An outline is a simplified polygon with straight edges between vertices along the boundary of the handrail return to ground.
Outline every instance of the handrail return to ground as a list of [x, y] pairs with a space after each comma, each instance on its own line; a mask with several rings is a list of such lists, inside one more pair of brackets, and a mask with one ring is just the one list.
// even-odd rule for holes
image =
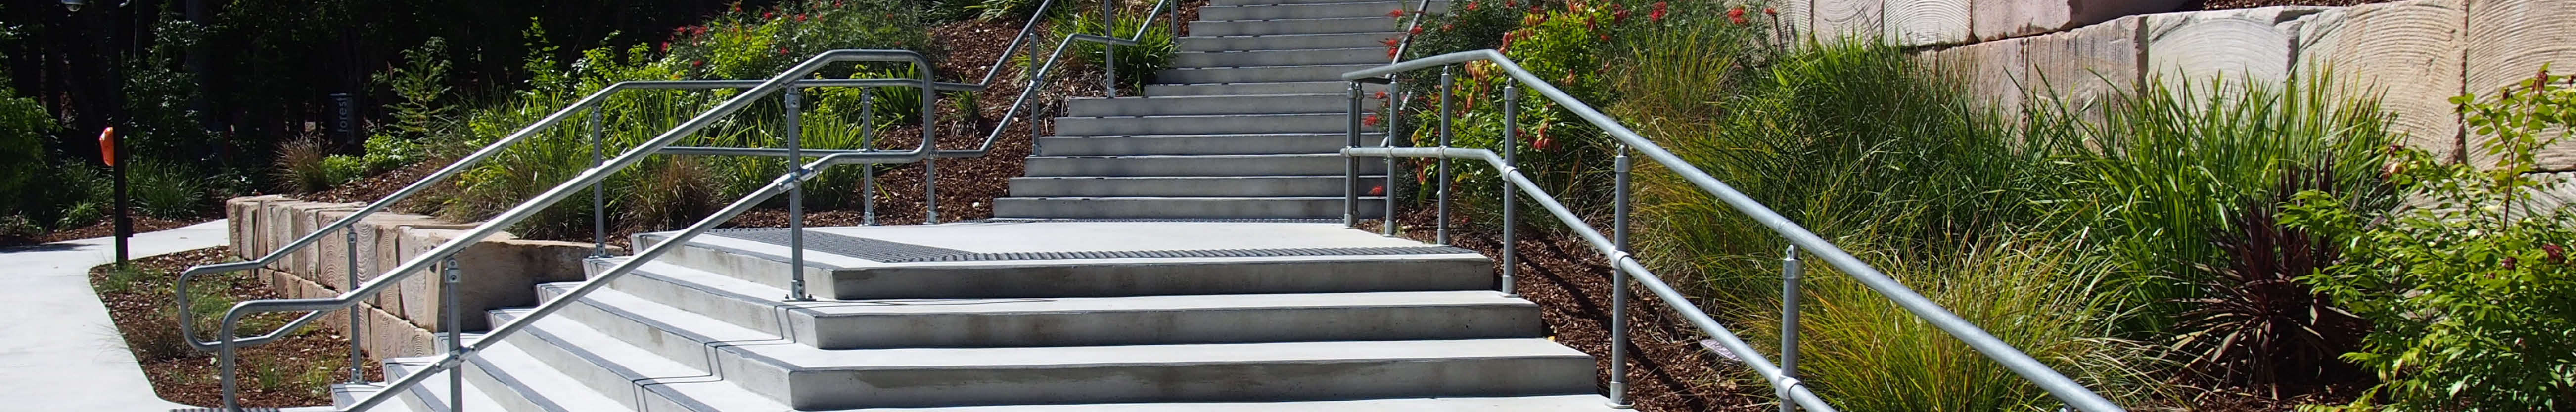
[[[1847, 275], [1912, 314], [2039, 387], [2071, 409], [2092, 412], [2125, 412], [2121, 407], [1958, 316], [1808, 230], [1694, 166], [1585, 103], [1574, 98], [1494, 50], [1476, 50], [1439, 55], [1345, 73], [1341, 77], [1350, 82], [1348, 144], [1340, 153], [1349, 158], [1344, 209], [1345, 224], [1355, 224], [1359, 205], [1358, 161], [1364, 157], [1396, 157], [1480, 160], [1496, 169], [1503, 180], [1501, 292], [1513, 293], [1514, 242], [1516, 191], [1522, 191], [1595, 249], [1613, 266], [1610, 394], [1613, 404], [1626, 405], [1627, 285], [1631, 279], [1665, 302], [1701, 332], [1710, 335], [1721, 355], [1742, 361], [1774, 388], [1783, 412], [1837, 410], [1797, 378], [1800, 251]], [[1786, 239], [1791, 244], [1783, 261], [1783, 305], [1780, 362], [1776, 365], [1650, 271], [1628, 249], [1630, 150], [1638, 152]], [[1519, 88], [1524, 85], [1597, 127], [1620, 144], [1615, 162], [1613, 235], [1607, 238], [1518, 170], [1514, 159]], [[1361, 147], [1362, 83], [1389, 83], [1393, 74], [1441, 67], [1439, 147]], [[1492, 64], [1517, 82], [1505, 82], [1503, 93], [1502, 151], [1450, 147], [1452, 64]], [[1450, 181], [1444, 160], [1437, 192], [1444, 245]], [[1394, 170], [1388, 171], [1387, 228], [1393, 234]], [[1402, 132], [1390, 126], [1389, 135]]]
[[[258, 269], [317, 242], [337, 230], [347, 235], [348, 249], [355, 251], [354, 223], [444, 181], [584, 110], [589, 108], [594, 165], [567, 181], [398, 266], [375, 280], [358, 283], [356, 253], [348, 253], [349, 291], [331, 298], [253, 300], [237, 303], [224, 314], [216, 341], [197, 341], [192, 312], [181, 309], [179, 324], [191, 347], [218, 352], [224, 411], [239, 411], [235, 349], [265, 343], [287, 336], [332, 310], [349, 309], [402, 279], [438, 265], [449, 287], [442, 288], [449, 352], [437, 362], [383, 388], [345, 410], [365, 410], [441, 371], [454, 370], [467, 357], [655, 257], [778, 194], [790, 193], [792, 243], [801, 244], [803, 220], [800, 183], [831, 165], [923, 163], [926, 222], [936, 223], [936, 188], [929, 159], [979, 157], [989, 152], [1012, 116], [1008, 114], [975, 150], [940, 150], [935, 145], [937, 95], [942, 91], [982, 91], [1006, 62], [998, 60], [977, 84], [937, 82], [929, 61], [917, 53], [900, 50], [837, 50], [822, 53], [767, 80], [692, 80], [619, 82], [597, 91], [434, 172], [428, 176], [253, 260], [190, 267], [176, 280], [177, 305], [187, 308], [189, 280], [199, 275]], [[453, 286], [460, 278], [453, 254], [571, 195], [573, 188], [591, 185], [594, 206], [595, 256], [605, 256], [604, 195], [597, 182], [653, 154], [778, 156], [792, 159], [819, 158], [790, 170], [770, 183], [627, 261], [593, 276], [581, 286], [488, 333], [470, 345], [462, 341]], [[861, 150], [808, 150], [801, 148], [797, 103], [803, 87], [916, 87], [922, 92], [922, 141], [910, 151], [879, 151], [864, 143]], [[612, 159], [601, 159], [601, 104], [617, 92], [651, 89], [750, 89]], [[786, 92], [786, 148], [731, 148], [673, 146], [669, 145], [767, 96]], [[1114, 56], [1116, 46], [1135, 46], [1155, 17], [1169, 9], [1177, 35], [1177, 5], [1161, 0], [1145, 18], [1148, 23], [1126, 39], [1088, 34], [1069, 34], [1036, 72], [1008, 112], [1015, 113], [1025, 106], [1068, 44], [1075, 41], [1105, 43], [1103, 53]], [[803, 79], [831, 63], [866, 61], [907, 62], [916, 66], [916, 79]], [[309, 311], [284, 325], [260, 336], [242, 337], [235, 332], [240, 321], [253, 313]], [[804, 289], [801, 248], [796, 248], [788, 300], [812, 300]], [[1002, 55], [1007, 60], [1043, 17], [1051, 0], [1042, 3]], [[351, 383], [360, 382], [363, 359], [355, 333], [351, 333]], [[451, 393], [461, 391], [461, 375], [450, 373]], [[1114, 66], [1108, 67], [1109, 93], [1115, 97]], [[1104, 20], [1114, 22], [1114, 9], [1104, 0]], [[868, 196], [866, 219], [873, 225], [873, 196]], [[358, 313], [351, 309], [351, 328], [361, 323]], [[863, 122], [861, 134], [865, 140], [872, 122]], [[1038, 119], [1032, 110], [1031, 129], [1034, 138]], [[861, 185], [872, 183], [872, 174], [866, 175]]]

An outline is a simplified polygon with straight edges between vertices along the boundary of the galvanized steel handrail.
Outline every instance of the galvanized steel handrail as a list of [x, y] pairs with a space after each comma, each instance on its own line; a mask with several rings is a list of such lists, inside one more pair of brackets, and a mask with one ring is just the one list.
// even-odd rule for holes
[[[2125, 409], [1979, 328], [1808, 230], [1708, 174], [1613, 119], [1528, 72], [1494, 50], [1476, 50], [1434, 56], [1346, 73], [1340, 77], [1353, 82], [1352, 127], [1353, 145], [1340, 152], [1349, 157], [1407, 157], [1479, 159], [1495, 167], [1507, 183], [1506, 189], [1519, 188], [1599, 251], [1624, 275], [1629, 275], [1770, 382], [1782, 395], [1784, 406], [1792, 402], [1820, 412], [1834, 410], [1805, 387], [1791, 372], [1785, 373], [1655, 275], [1625, 249], [1625, 215], [1619, 216], [1619, 241], [1608, 240], [1518, 171], [1510, 159], [1514, 121], [1506, 115], [1505, 153], [1499, 156], [1489, 150], [1450, 148], [1357, 148], [1358, 84], [1363, 81], [1375, 81], [1400, 72], [1482, 61], [1497, 65], [1501, 71], [1598, 128], [1623, 145], [1620, 159], [1624, 165], [1625, 149], [1633, 149], [1788, 240], [1794, 253], [1801, 249], [1847, 275], [1911, 313], [2034, 384], [2073, 409], [2094, 412], [2119, 412]], [[1517, 104], [1516, 89], [1506, 83], [1506, 110]], [[1355, 214], [1356, 203], [1346, 194], [1345, 216]], [[1505, 217], [1510, 220], [1511, 194], [1506, 190]], [[1621, 210], [1625, 211], [1626, 196], [1620, 196]], [[1624, 311], [1614, 311], [1613, 317], [1625, 318]], [[1505, 243], [1507, 261], [1511, 243]], [[1794, 340], [1785, 349], [1794, 352]], [[1622, 282], [1614, 290], [1626, 290]], [[1613, 341], [1614, 349], [1625, 343]]]
[[[608, 175], [624, 169], [772, 93], [804, 84], [802, 78], [832, 63], [858, 61], [912, 62], [917, 68], [918, 79], [896, 80], [922, 89], [924, 122], [932, 121], [941, 84], [935, 81], [931, 63], [918, 53], [902, 50], [835, 50], [822, 53], [770, 79], [753, 84], [745, 91], [604, 163], [592, 167], [562, 183], [411, 259], [382, 276], [331, 298], [271, 299], [237, 302], [222, 318], [216, 347], [223, 375], [224, 406], [228, 410], [239, 410], [233, 376], [234, 350], [241, 340], [231, 333], [243, 318], [254, 313], [286, 311], [323, 311], [350, 308], [407, 276], [424, 271], [434, 262], [448, 260], [467, 246], [488, 237], [565, 198], [581, 187], [597, 184]], [[349, 410], [365, 410], [436, 372], [456, 368], [463, 358], [516, 331], [596, 287], [667, 249], [675, 241], [655, 246], [628, 263], [593, 278], [572, 293], [539, 307], [536, 311], [493, 330], [471, 346], [458, 347], [434, 365], [386, 386], [383, 390], [355, 404]], [[727, 218], [812, 176], [810, 168], [842, 163], [902, 163], [934, 157], [935, 130], [924, 129], [921, 144], [909, 152], [837, 152], [779, 178], [759, 192], [725, 208], [727, 213], [709, 219]], [[612, 86], [594, 94], [466, 157], [424, 180], [334, 224], [342, 226], [427, 186], [429, 181], [444, 178], [581, 109], [593, 106], [620, 87]], [[259, 267], [242, 263], [193, 267], [185, 275], [223, 269], [235, 270]], [[310, 321], [316, 315], [308, 315], [261, 339], [273, 339]], [[634, 82], [625, 88], [661, 86], [692, 87], [690, 82]], [[682, 240], [711, 228], [714, 223], [703, 221], [674, 239]], [[300, 247], [328, 232], [327, 228], [291, 246]], [[824, 83], [876, 84], [876, 82], [833, 80]], [[980, 86], [949, 84], [946, 88], [980, 89]], [[446, 267], [453, 282], [453, 263]], [[451, 303], [449, 321], [455, 317]]]

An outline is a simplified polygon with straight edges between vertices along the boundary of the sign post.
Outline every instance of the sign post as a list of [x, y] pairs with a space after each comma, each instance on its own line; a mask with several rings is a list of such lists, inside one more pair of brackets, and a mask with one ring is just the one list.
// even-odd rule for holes
[[128, 241], [132, 233], [131, 221], [128, 217], [127, 183], [125, 170], [119, 149], [122, 141], [116, 138], [113, 126], [103, 129], [98, 139], [102, 160], [109, 168], [114, 179], [113, 200], [114, 251], [117, 265], [121, 269], [127, 264], [129, 255]]

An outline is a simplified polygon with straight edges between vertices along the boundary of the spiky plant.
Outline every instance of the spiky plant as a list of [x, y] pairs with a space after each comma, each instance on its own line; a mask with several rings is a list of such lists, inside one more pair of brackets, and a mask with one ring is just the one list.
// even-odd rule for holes
[[2343, 309], [2298, 279], [2333, 265], [2343, 254], [2337, 244], [2320, 235], [2278, 223], [2278, 206], [2302, 190], [2332, 190], [2337, 187], [2332, 167], [2296, 168], [2285, 173], [2273, 199], [2242, 208], [2232, 220], [2234, 229], [2216, 232], [2212, 244], [2225, 255], [2224, 266], [2194, 264], [2207, 275], [2201, 283], [2202, 296], [2175, 300], [2190, 307], [2179, 315], [2173, 349], [2185, 358], [2187, 369], [2209, 371], [2219, 384], [2265, 387], [2278, 397], [2281, 383], [2322, 383], [2330, 378], [2359, 376], [2339, 355], [2354, 350], [2370, 326], [2362, 318]]

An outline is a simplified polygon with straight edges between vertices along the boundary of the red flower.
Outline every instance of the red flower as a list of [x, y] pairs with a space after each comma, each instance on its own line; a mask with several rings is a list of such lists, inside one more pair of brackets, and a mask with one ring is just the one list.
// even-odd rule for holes
[[662, 52], [668, 52], [671, 43], [669, 41], [661, 42], [658, 50]]
[[1480, 3], [1472, 2], [1467, 4], [1465, 10], [1470, 11], [1474, 11], [1478, 9]]
[[1374, 196], [1380, 196], [1384, 195], [1385, 189], [1385, 185], [1376, 185], [1371, 188], [1369, 195]]
[[729, 8], [729, 12], [737, 13], [741, 12], [741, 5], [739, 1], [738, 1], [731, 4]]
[[1651, 21], [1660, 22], [1666, 14], [1665, 10], [1661, 8], [1656, 9], [1651, 11], [1648, 16]]
[[2501, 262], [2503, 269], [2510, 270], [2516, 269], [2517, 263], [2517, 259], [2510, 257], [2504, 257]]
[[1382, 43], [1387, 46], [1392, 47], [1396, 46], [1401, 43], [1401, 40], [1397, 38], [1386, 38], [1382, 39]]
[[1386, 100], [1388, 97], [1388, 93], [1385, 91], [1378, 91], [1374, 93], [1373, 97], [1378, 100]]
[[1613, 13], [1613, 18], [1614, 24], [1622, 22], [1631, 14], [1629, 11], [1621, 10]]
[[803, 14], [794, 15], [794, 20], [798, 22], [803, 22], [807, 21], [807, 15]]
[[706, 64], [703, 60], [699, 60], [697, 61], [693, 61], [693, 67], [702, 67]]
[[1414, 26], [1409, 29], [1410, 34], [1419, 34], [1424, 30], [1419, 26]]
[[764, 11], [761, 16], [765, 20], [774, 18], [774, 12]]
[[1610, 40], [1610, 37], [1605, 34], [1601, 34], [1600, 36], [1599, 34], [1599, 40], [1602, 41], [1606, 42]]
[[1390, 47], [1387, 51], [1387, 57], [1391, 59], [1395, 58], [1399, 55], [1399, 51], [1395, 47]]
[[1362, 121], [1363, 125], [1371, 127], [1377, 126], [1381, 121], [1378, 115], [1371, 113], [1364, 115]]
[[1516, 2], [1507, 0], [1503, 5], [1507, 8], [1517, 8]]
[[784, 55], [788, 55], [790, 53], [788, 49], [784, 48], [781, 48], [777, 50], [778, 54], [784, 56]]
[[1445, 23], [1441, 26], [1441, 30], [1445, 31], [1449, 31], [1454, 30], [1454, 24], [1450, 23]]
[[2548, 244], [2540, 246], [2545, 252], [2547, 260], [2553, 263], [2566, 263], [2566, 259], [2564, 253], [2564, 247], [2556, 244]]
[[1399, 18], [1404, 16], [1405, 12], [1401, 9], [1396, 9], [1387, 14], [1390, 18]]
[[1767, 7], [1763, 9], [1763, 13], [1767, 15], [1772, 15], [1776, 16], [1778, 14], [1774, 8]]
[[1730, 9], [1726, 14], [1731, 18], [1739, 20], [1746, 14], [1746, 10], [1739, 6]]

